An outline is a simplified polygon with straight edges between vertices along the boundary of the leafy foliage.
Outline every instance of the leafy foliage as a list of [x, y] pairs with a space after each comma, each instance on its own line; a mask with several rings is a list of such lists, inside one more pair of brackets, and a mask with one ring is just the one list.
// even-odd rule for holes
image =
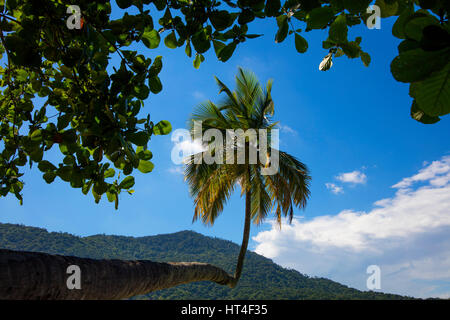
[[[34, 251], [99, 259], [145, 259], [155, 261], [196, 261], [214, 264], [230, 272], [234, 266], [234, 257], [238, 254], [239, 246], [231, 242], [217, 238], [207, 237], [191, 231], [182, 231], [177, 233], [135, 238], [120, 236], [97, 235], [86, 237], [78, 237], [66, 233], [48, 232], [44, 229], [10, 224], [0, 224], [0, 248], [25, 251]], [[255, 300], [274, 299], [401, 299], [408, 298], [397, 295], [380, 293], [371, 291], [363, 292], [340, 284], [324, 278], [310, 277], [302, 274], [295, 270], [282, 268], [266, 258], [253, 252], [249, 251], [241, 280], [236, 288], [232, 289], [209, 282], [201, 282], [186, 284], [136, 297], [135, 299], [249, 299]]]
[[[162, 66], [162, 57], [150, 54], [145, 50], [157, 49], [162, 42], [171, 49], [183, 47], [187, 55], [192, 58], [194, 67], [199, 68], [206, 52], [212, 48], [220, 61], [228, 61], [240, 44], [260, 35], [248, 33], [248, 25], [256, 19], [274, 18], [278, 27], [274, 41], [280, 43], [293, 34], [295, 47], [301, 54], [308, 49], [307, 41], [301, 33], [328, 28], [328, 37], [323, 43], [323, 48], [329, 51], [322, 71], [331, 68], [332, 58], [344, 55], [350, 58], [360, 58], [366, 67], [370, 62], [370, 55], [361, 49], [361, 36], [349, 41], [348, 28], [366, 21], [370, 15], [366, 10], [371, 0], [285, 0], [226, 0], [222, 3], [214, 0], [115, 0], [122, 17], [111, 19], [111, 4], [109, 0], [77, 0], [80, 11], [80, 29], [69, 29], [66, 22], [74, 15], [67, 11], [73, 0], [0, 0], [0, 54], [5, 65], [0, 68], [0, 134], [2, 151], [0, 155], [0, 197], [13, 194], [22, 202], [23, 166], [37, 164], [46, 182], [52, 183], [57, 177], [86, 194], [91, 192], [98, 203], [104, 193], [117, 207], [119, 194], [126, 189], [119, 179], [132, 174], [135, 169], [145, 172], [151, 172], [152, 164], [142, 165], [141, 161], [150, 161], [139, 157], [153, 135], [169, 133], [167, 122], [152, 122], [149, 116], [139, 116], [145, 99], [163, 89], [159, 76]], [[425, 123], [431, 123], [449, 112], [449, 29], [448, 22], [449, 2], [444, 0], [376, 0], [383, 17], [398, 16], [393, 32], [396, 37], [405, 39], [399, 46], [399, 55], [392, 63], [393, 76], [400, 81], [411, 83], [411, 95], [415, 100], [411, 113], [414, 118]], [[47, 156], [52, 148], [58, 150], [61, 157], [59, 163], [51, 164]], [[120, 64], [114, 65], [112, 56], [120, 57]], [[149, 10], [154, 7], [161, 13], [155, 14]], [[119, 173], [111, 177], [113, 166]], [[416, 11], [416, 5], [422, 8]]]
[[442, 1], [418, 1], [422, 9], [415, 11], [412, 6], [407, 6], [396, 12], [400, 14], [393, 27], [393, 35], [403, 40], [398, 47], [399, 55], [391, 62], [391, 70], [395, 79], [402, 82], [411, 83], [410, 90], [410, 96], [414, 99], [411, 108], [411, 116], [416, 120], [426, 124], [436, 123], [440, 120], [440, 116], [450, 113], [450, 28], [448, 22], [448, 16], [449, 4]]

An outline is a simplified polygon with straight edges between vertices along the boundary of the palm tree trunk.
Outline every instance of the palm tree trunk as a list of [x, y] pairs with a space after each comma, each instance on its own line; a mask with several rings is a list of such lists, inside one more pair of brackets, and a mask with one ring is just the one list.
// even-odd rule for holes
[[249, 238], [251, 221], [251, 192], [249, 189], [246, 193], [245, 217], [243, 237], [241, 246], [237, 262], [234, 278], [229, 287], [233, 288], [236, 286], [240, 278], [242, 272], [244, 261], [245, 255], [247, 250]]
[[[233, 278], [223, 270], [210, 264], [181, 262], [175, 263], [161, 263], [139, 260], [135, 261], [117, 260], [98, 260], [33, 252], [24, 252], [0, 249], [0, 299], [123, 299], [157, 290], [163, 289], [186, 283], [197, 281], [212, 281], [222, 285], [229, 285], [233, 284]], [[68, 289], [67, 280], [72, 275], [67, 273], [67, 268], [71, 265], [77, 265], [81, 271], [81, 289]]]

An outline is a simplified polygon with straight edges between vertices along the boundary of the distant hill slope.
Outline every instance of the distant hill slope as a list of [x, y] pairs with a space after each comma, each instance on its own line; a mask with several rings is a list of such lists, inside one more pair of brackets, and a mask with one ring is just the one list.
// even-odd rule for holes
[[[156, 261], [190, 261], [207, 262], [221, 267], [231, 273], [234, 269], [235, 263], [239, 250], [239, 246], [230, 241], [209, 237], [190, 231], [184, 231], [170, 234], [133, 238], [135, 237], [99, 235], [80, 237], [66, 233], [48, 232], [44, 229], [12, 224], [0, 224], [0, 248], [25, 251], [35, 251], [92, 258], [145, 259]], [[245, 265], [242, 277], [237, 287], [233, 289], [208, 282], [197, 282], [151, 293], [145, 296], [137, 297], [145, 299], [398, 299], [407, 298], [398, 295], [369, 292], [363, 292], [324, 278], [309, 277], [293, 270], [283, 268], [264, 257], [253, 252], [249, 251], [246, 256]]]

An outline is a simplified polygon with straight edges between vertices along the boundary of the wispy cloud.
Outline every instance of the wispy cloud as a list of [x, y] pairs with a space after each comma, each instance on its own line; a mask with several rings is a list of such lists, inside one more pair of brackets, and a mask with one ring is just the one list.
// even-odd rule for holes
[[344, 192], [343, 189], [343, 187], [338, 186], [333, 183], [326, 183], [326, 188], [330, 190], [331, 190], [331, 192], [335, 194], [339, 194]]
[[[353, 171], [345, 173], [341, 173], [334, 178], [342, 183], [349, 183], [354, 185], [358, 184], [362, 184], [366, 183], [367, 179], [367, 175], [362, 172], [358, 170]], [[344, 187], [330, 182], [325, 184], [327, 188], [327, 189], [331, 190], [331, 192], [335, 194], [339, 194], [344, 193]], [[364, 171], [365, 167], [363, 167]]]
[[392, 187], [395, 188], [406, 188], [410, 187], [414, 182], [420, 182], [429, 181], [431, 185], [438, 186], [442, 186], [448, 184], [450, 177], [450, 155], [441, 161], [434, 161], [429, 165], [425, 168], [421, 169], [417, 174], [411, 177], [404, 179]]
[[196, 100], [205, 100], [207, 99], [206, 95], [202, 92], [198, 91], [194, 91], [193, 90], [192, 95]]
[[171, 174], [182, 175], [184, 174], [184, 169], [182, 165], [177, 165], [179, 166], [174, 166], [169, 168], [168, 170]]
[[298, 132], [289, 126], [287, 125], [280, 124], [279, 123], [278, 128], [280, 131], [281, 132], [293, 135], [298, 135]]
[[367, 212], [359, 212], [351, 210], [344, 210], [335, 215], [320, 216], [307, 221], [298, 218], [294, 219], [292, 225], [284, 225], [281, 231], [273, 220], [271, 230], [258, 233], [252, 240], [257, 241], [256, 252], [273, 259], [278, 263], [311, 275], [330, 277], [335, 280], [366, 291], [365, 284], [368, 276], [365, 272], [368, 265], [375, 264], [381, 266], [382, 278], [382, 286], [381, 291], [412, 295], [419, 297], [439, 296], [446, 297], [450, 292], [450, 156], [435, 161], [412, 176], [402, 180], [394, 186], [397, 190], [393, 197], [377, 201], [374, 208]]
[[366, 183], [367, 179], [367, 178], [366, 174], [365, 174], [360, 171], [356, 170], [351, 172], [346, 173], [342, 173], [337, 176], [336, 179], [342, 182], [346, 183], [361, 184]]

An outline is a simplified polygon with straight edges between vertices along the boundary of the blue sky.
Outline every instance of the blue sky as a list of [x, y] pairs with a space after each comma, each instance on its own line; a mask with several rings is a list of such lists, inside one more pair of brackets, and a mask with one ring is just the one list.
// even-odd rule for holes
[[[394, 81], [388, 65], [397, 54], [398, 40], [391, 35], [392, 20], [382, 20], [380, 29], [369, 30], [363, 25], [350, 29], [349, 38], [363, 36], [362, 47], [373, 56], [371, 65], [366, 69], [359, 59], [336, 58], [330, 71], [318, 71], [318, 65], [327, 53], [321, 46], [327, 32], [318, 31], [305, 33], [310, 46], [306, 54], [297, 54], [292, 35], [280, 44], [274, 44], [275, 20], [254, 23], [248, 32], [265, 34], [239, 46], [227, 63], [218, 62], [212, 49], [198, 71], [192, 67], [192, 59], [186, 56], [183, 49], [173, 50], [161, 46], [155, 50], [140, 48], [151, 57], [163, 55], [163, 68], [160, 75], [164, 91], [147, 99], [144, 110], [154, 121], [169, 120], [174, 129], [185, 128], [188, 116], [197, 104], [207, 99], [218, 101], [218, 90], [214, 80], [216, 75], [232, 89], [238, 65], [250, 69], [265, 83], [270, 78], [274, 80], [272, 94], [275, 105], [275, 119], [281, 123], [281, 149], [297, 157], [309, 167], [312, 176], [311, 197], [304, 211], [297, 210], [294, 226], [277, 231], [270, 222], [257, 226], [252, 226], [250, 248], [271, 258], [276, 262], [314, 276], [323, 276], [365, 290], [366, 269], [369, 264], [379, 264], [386, 281], [382, 281], [382, 291], [422, 296], [450, 296], [450, 261], [444, 258], [450, 256], [449, 222], [444, 213], [450, 214], [449, 183], [435, 184], [432, 179], [447, 173], [447, 157], [450, 153], [450, 122], [448, 115], [435, 125], [424, 126], [409, 117], [411, 99], [408, 95], [408, 85]], [[125, 193], [121, 195], [119, 211], [105, 199], [97, 206], [91, 195], [86, 196], [57, 179], [52, 185], [45, 184], [38, 170], [27, 171], [25, 176], [24, 205], [20, 206], [14, 197], [2, 198], [0, 202], [0, 222], [42, 227], [52, 231], [70, 232], [76, 235], [109, 234], [141, 236], [174, 232], [187, 229], [241, 243], [245, 204], [237, 191], [213, 227], [207, 227], [198, 222], [192, 224], [193, 204], [182, 176], [171, 161], [171, 151], [174, 146], [169, 135], [153, 137], [148, 146], [154, 156], [155, 170], [149, 174], [136, 174], [135, 194], [131, 196]], [[422, 196], [420, 187], [432, 189], [432, 195], [439, 193], [437, 208], [424, 206], [412, 219], [425, 219], [426, 210], [440, 213], [427, 228], [409, 234], [403, 229], [381, 237], [372, 234], [371, 239], [383, 239], [375, 243], [352, 239], [352, 232], [370, 234], [358, 221], [358, 217], [372, 217], [377, 214], [375, 203], [383, 199], [391, 199], [382, 216], [400, 225], [405, 225], [401, 209], [393, 204], [407, 193], [412, 201]], [[421, 169], [428, 179], [411, 179], [419, 185], [391, 188], [406, 178], [415, 176]], [[313, 242], [328, 232], [333, 243]], [[350, 238], [347, 242], [334, 237], [341, 231]], [[379, 246], [373, 250], [367, 248], [368, 244]], [[342, 220], [342, 212], [352, 213]], [[330, 222], [317, 227], [324, 219]], [[375, 219], [373, 223], [386, 223]]]

